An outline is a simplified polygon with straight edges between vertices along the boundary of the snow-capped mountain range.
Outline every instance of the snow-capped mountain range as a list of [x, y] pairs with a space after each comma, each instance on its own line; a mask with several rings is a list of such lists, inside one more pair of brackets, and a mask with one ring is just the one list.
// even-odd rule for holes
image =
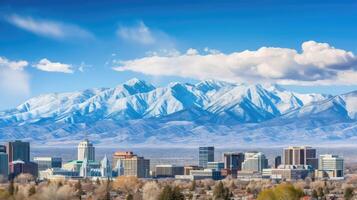
[[99, 145], [109, 146], [119, 145], [123, 146], [136, 145], [171, 145], [186, 146], [202, 144], [211, 144], [228, 146], [249, 145], [271, 145], [303, 143], [350, 144], [357, 143], [357, 91], [337, 96], [318, 94], [301, 94], [288, 91], [276, 85], [257, 85], [237, 84], [211, 80], [203, 81], [196, 84], [180, 83], [171, 83], [164, 87], [156, 87], [149, 83], [136, 79], [132, 79], [113, 88], [90, 89], [78, 92], [47, 94], [32, 98], [15, 108], [0, 112], [0, 140], [19, 139], [25, 139], [45, 145], [66, 144], [76, 143], [83, 138], [84, 133]]

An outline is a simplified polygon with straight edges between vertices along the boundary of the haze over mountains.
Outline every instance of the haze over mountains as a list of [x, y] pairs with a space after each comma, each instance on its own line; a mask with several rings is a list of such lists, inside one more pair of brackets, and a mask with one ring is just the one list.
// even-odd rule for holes
[[32, 98], [15, 108], [0, 112], [0, 140], [19, 139], [28, 139], [35, 143], [46, 145], [67, 144], [76, 143], [84, 137], [84, 132], [88, 133], [88, 137], [99, 145], [108, 146], [120, 145], [125, 146], [135, 145], [140, 146], [146, 146], [155, 144], [159, 146], [192, 146], [200, 144], [215, 144], [216, 146], [235, 147], [239, 146], [301, 144], [355, 144], [357, 140], [357, 91], [337, 96], [317, 94], [301, 94], [288, 91], [276, 85], [256, 85], [236, 84], [212, 80], [203, 81], [196, 84], [171, 83], [165, 87], [156, 87], [149, 83], [136, 79], [132, 79], [114, 88], [108, 88], [90, 89], [78, 92], [47, 94]]

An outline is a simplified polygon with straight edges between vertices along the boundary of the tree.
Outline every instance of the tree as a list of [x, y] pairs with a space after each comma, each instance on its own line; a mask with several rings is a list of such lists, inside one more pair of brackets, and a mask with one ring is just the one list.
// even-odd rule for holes
[[121, 176], [116, 178], [113, 184], [113, 188], [116, 189], [120, 190], [124, 192], [133, 194], [134, 193], [138, 190], [140, 183], [137, 177], [131, 176]]
[[36, 193], [36, 189], [34, 185], [31, 185], [28, 191], [28, 196], [31, 196], [35, 194]]
[[13, 196], [15, 192], [14, 180], [12, 179], [9, 184], [8, 188], [8, 192], [10, 196]]
[[228, 188], [223, 185], [222, 181], [220, 181], [215, 187], [213, 193], [214, 199], [218, 199], [227, 200], [230, 198], [230, 194], [231, 194]]
[[266, 189], [259, 193], [257, 200], [273, 200], [277, 199], [292, 200], [299, 200], [304, 194], [302, 190], [294, 187], [293, 185], [289, 184], [280, 184], [274, 188], [268, 189]]
[[190, 187], [190, 191], [194, 191], [196, 188], [196, 181], [194, 180], [193, 179]]
[[346, 189], [345, 187], [344, 194], [344, 198], [347, 200], [351, 200], [353, 197], [353, 193], [354, 191], [352, 187], [347, 187]]
[[185, 199], [183, 194], [181, 193], [180, 188], [176, 186], [177, 187], [172, 188], [171, 186], [167, 185], [166, 185], [163, 190], [160, 194], [158, 199], [161, 200], [183, 200]]
[[318, 194], [316, 190], [314, 189], [312, 192], [312, 198], [317, 199], [318, 199]]
[[133, 200], [134, 199], [132, 194], [128, 194], [126, 197], [126, 200]]
[[151, 182], [147, 182], [143, 187], [143, 200], [157, 200], [159, 196], [160, 192], [160, 189], [157, 183], [153, 181]]
[[99, 185], [102, 183], [100, 181], [98, 177], [96, 180], [96, 184]]
[[77, 193], [77, 197], [81, 200], [82, 198], [83, 190], [82, 189], [82, 185], [80, 180], [78, 180], [78, 181], [75, 185], [75, 189]]

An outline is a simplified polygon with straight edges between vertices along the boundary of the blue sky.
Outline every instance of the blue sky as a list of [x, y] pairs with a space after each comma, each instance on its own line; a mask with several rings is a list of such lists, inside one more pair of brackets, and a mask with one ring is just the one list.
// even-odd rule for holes
[[[292, 90], [302, 92], [320, 92], [338, 94], [357, 89], [356, 73], [357, 31], [357, 3], [353, 1], [186, 1], [179, 0], [165, 1], [62, 1], [52, 1], [0, 1], [0, 10], [0, 84], [0, 109], [13, 107], [29, 98], [43, 93], [72, 91], [95, 87], [112, 87], [124, 81], [134, 77], [147, 80], [157, 85], [164, 85], [171, 81], [183, 81], [194, 82], [200, 79], [213, 78], [229, 81], [279, 83]], [[260, 49], [263, 47], [278, 47], [281, 49]], [[303, 43], [306, 47], [306, 53], [301, 52]], [[245, 50], [251, 50], [246, 56]]]

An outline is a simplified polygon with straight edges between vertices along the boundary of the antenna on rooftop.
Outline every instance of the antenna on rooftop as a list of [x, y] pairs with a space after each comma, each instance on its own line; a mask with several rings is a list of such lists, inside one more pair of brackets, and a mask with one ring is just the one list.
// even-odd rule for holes
[[88, 140], [88, 135], [86, 130], [84, 133], [84, 140]]

